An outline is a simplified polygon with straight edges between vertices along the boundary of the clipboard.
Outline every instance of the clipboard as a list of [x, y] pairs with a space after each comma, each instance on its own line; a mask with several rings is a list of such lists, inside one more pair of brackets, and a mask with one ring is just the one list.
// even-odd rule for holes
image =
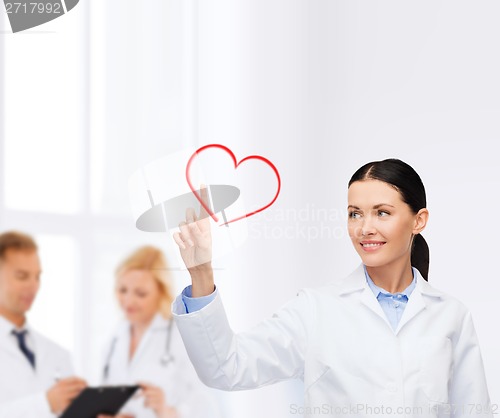
[[103, 387], [88, 388], [84, 389], [77, 398], [75, 398], [71, 404], [59, 418], [94, 418], [99, 414], [103, 414], [116, 415], [122, 407], [132, 396], [139, 388], [139, 386], [101, 386]]

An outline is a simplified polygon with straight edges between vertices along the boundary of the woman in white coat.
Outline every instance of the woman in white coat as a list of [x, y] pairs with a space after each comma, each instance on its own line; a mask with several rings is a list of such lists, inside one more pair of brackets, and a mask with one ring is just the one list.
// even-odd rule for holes
[[[191, 359], [200, 377], [207, 385], [225, 390], [250, 389], [292, 378], [302, 378], [305, 384], [304, 407], [289, 412], [309, 417], [324, 416], [472, 417], [492, 417], [497, 406], [490, 403], [481, 355], [470, 312], [462, 303], [428, 284], [429, 250], [421, 234], [428, 220], [425, 191], [420, 176], [407, 164], [395, 158], [367, 163], [353, 174], [348, 187], [348, 231], [354, 247], [361, 259], [359, 267], [346, 278], [332, 280], [320, 288], [301, 289], [296, 298], [248, 332], [234, 333], [230, 327], [213, 276], [211, 265], [211, 238], [209, 217], [203, 207], [198, 219], [193, 209], [187, 209], [186, 220], [174, 236], [193, 281], [175, 301], [173, 307], [174, 316]], [[202, 189], [202, 201], [209, 206], [206, 189]]]
[[[125, 320], [119, 325], [105, 352], [106, 361], [103, 367], [103, 383], [110, 385], [137, 384], [141, 386], [140, 392], [124, 406], [117, 418], [190, 418], [211, 416], [214, 406], [205, 386], [200, 382], [189, 360], [177, 329], [171, 317], [172, 294], [167, 265], [162, 251], [152, 246], [145, 246], [136, 250], [119, 265], [116, 271], [116, 293], [119, 304], [125, 316]], [[109, 417], [101, 414], [99, 418]]]

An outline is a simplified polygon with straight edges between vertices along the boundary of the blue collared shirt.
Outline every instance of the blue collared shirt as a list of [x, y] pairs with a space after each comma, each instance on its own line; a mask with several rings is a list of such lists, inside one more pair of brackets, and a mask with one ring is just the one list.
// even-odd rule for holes
[[414, 267], [412, 267], [413, 279], [409, 286], [401, 292], [395, 293], [393, 294], [375, 285], [368, 273], [364, 264], [363, 265], [367, 282], [381, 306], [394, 331], [398, 325], [408, 301], [409, 298], [416, 285], [416, 273]]
[[189, 313], [197, 311], [201, 309], [207, 305], [213, 300], [214, 300], [216, 296], [218, 291], [216, 287], [212, 293], [206, 296], [198, 297], [192, 297], [192, 285], [188, 285], [182, 292], [182, 300], [184, 304], [186, 309], [186, 313]]

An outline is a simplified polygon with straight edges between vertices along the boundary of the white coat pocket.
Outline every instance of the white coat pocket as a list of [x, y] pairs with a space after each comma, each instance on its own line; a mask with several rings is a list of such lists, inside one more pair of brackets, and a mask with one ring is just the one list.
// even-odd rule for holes
[[424, 337], [420, 342], [418, 346], [420, 360], [419, 367], [419, 380], [422, 389], [427, 398], [431, 401], [443, 403], [448, 403], [452, 370], [452, 345], [451, 340], [447, 337]]

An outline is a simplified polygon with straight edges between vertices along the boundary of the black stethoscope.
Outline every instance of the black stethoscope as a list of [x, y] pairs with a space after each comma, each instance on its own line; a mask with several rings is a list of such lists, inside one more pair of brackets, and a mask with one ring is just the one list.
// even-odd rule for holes
[[[166, 338], [164, 351], [160, 359], [161, 366], [166, 367], [171, 363], [174, 362], [174, 358], [170, 350], [170, 346], [172, 330], [173, 321], [174, 320], [170, 319], [167, 329], [167, 334]], [[103, 371], [103, 378], [105, 382], [108, 379], [111, 359], [114, 353], [116, 344], [119, 337], [114, 337], [111, 344], [110, 348]]]

